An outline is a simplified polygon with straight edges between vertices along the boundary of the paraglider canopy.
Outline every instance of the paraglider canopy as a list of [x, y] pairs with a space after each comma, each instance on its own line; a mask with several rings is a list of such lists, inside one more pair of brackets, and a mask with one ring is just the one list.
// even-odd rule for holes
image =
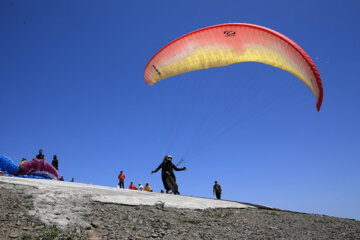
[[144, 71], [144, 79], [147, 84], [152, 85], [161, 80], [180, 74], [197, 70], [230, 65], [231, 64], [243, 62], [258, 62], [270, 65], [284, 70], [294, 75], [308, 86], [315, 96], [317, 100], [317, 110], [319, 111], [321, 107], [323, 96], [323, 89], [320, 75], [313, 61], [301, 47], [285, 36], [273, 30], [260, 26], [250, 24], [238, 23], [230, 23], [207, 27], [187, 34], [175, 40], [164, 47], [151, 58]]

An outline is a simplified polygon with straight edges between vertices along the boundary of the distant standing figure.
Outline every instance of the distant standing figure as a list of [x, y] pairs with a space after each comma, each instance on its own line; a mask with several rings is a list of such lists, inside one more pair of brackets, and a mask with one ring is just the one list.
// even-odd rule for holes
[[119, 183], [118, 184], [120, 188], [126, 188], [124, 187], [125, 173], [124, 175], [122, 170], [121, 169], [119, 176], [118, 174]]
[[22, 158], [21, 162], [19, 164], [20, 167], [23, 163], [25, 163], [27, 159], [26, 158]]
[[213, 194], [215, 194], [217, 199], [221, 200], [219, 199], [221, 199], [221, 194], [222, 190], [221, 187], [217, 182], [216, 180], [215, 183], [213, 187]]
[[129, 189], [133, 190], [137, 190], [137, 189], [133, 183], [132, 181], [130, 185], [129, 184]]
[[144, 189], [143, 185], [140, 183], [139, 182], [138, 190], [143, 191]]
[[64, 181], [64, 179], [62, 175], [59, 180], [60, 181]]
[[45, 159], [45, 155], [43, 155], [43, 150], [41, 149], [40, 148], [39, 153], [36, 157], [38, 159], [46, 160]]
[[145, 186], [144, 191], [152, 192], [152, 190], [148, 182], [147, 184], [146, 182]]
[[71, 182], [74, 182], [74, 178], [73, 179], [72, 177]]
[[57, 170], [59, 170], [58, 167], [58, 162], [57, 155], [54, 155], [53, 158], [52, 162], [52, 166]]

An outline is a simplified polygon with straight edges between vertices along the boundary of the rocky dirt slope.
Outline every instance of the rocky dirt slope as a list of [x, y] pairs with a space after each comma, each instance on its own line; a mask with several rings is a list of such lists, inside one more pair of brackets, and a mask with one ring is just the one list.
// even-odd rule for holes
[[[35, 187], [8, 183], [0, 181], [0, 239], [360, 239], [360, 221], [338, 218], [321, 215], [297, 213], [284, 211], [252, 208], [222, 209], [212, 209], [198, 210], [171, 208], [160, 202], [152, 206], [106, 203], [95, 201], [85, 195], [78, 197], [59, 191], [58, 196], [64, 204], [60, 205], [55, 199], [43, 199], [41, 195], [42, 190]], [[51, 227], [54, 223], [57, 227]]]

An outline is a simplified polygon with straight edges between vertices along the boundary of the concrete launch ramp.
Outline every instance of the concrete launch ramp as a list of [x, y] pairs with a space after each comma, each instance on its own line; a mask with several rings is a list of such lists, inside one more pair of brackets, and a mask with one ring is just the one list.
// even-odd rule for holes
[[258, 205], [246, 204], [232, 201], [228, 201], [204, 198], [166, 194], [133, 190], [113, 188], [80, 183], [66, 182], [51, 180], [28, 179], [26, 178], [10, 177], [0, 176], [0, 182], [26, 186], [31, 186], [43, 191], [44, 197], [47, 196], [51, 199], [55, 198], [60, 195], [62, 196], [67, 195], [74, 197], [85, 197], [90, 200], [107, 203], [112, 203], [128, 205], [154, 205], [160, 202], [164, 203], [168, 207], [195, 209], [218, 208], [254, 208]]

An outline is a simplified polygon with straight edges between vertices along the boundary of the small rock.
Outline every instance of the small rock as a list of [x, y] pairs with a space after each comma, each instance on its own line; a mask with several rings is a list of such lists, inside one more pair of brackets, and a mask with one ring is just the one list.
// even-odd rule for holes
[[35, 230], [40, 230], [44, 228], [46, 226], [42, 225], [36, 225], [35, 228]]
[[91, 226], [95, 228], [97, 228], [102, 224], [100, 222], [95, 220], [96, 221], [91, 222]]
[[151, 235], [153, 238], [157, 238], [158, 236], [158, 234], [154, 233]]
[[20, 237], [20, 233], [17, 231], [15, 230], [11, 232], [9, 236], [11, 238], [16, 238]]

